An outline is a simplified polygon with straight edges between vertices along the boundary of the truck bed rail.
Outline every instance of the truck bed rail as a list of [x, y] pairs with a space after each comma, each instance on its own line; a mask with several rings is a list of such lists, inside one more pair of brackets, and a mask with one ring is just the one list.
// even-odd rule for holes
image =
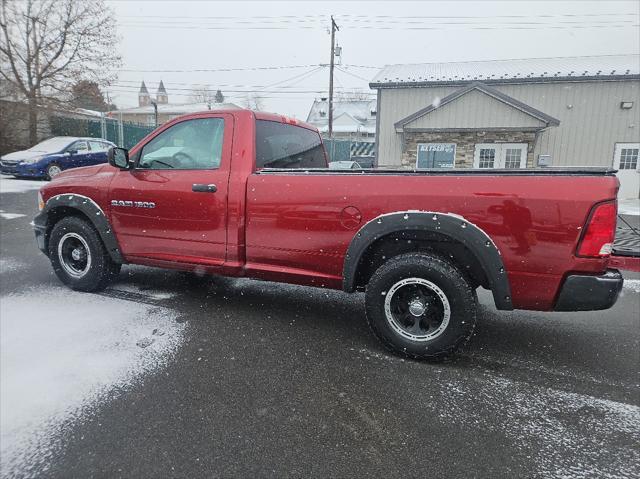
[[309, 174], [332, 175], [376, 175], [439, 176], [443, 175], [454, 176], [614, 176], [617, 169], [597, 167], [589, 168], [580, 167], [578, 168], [538, 168], [516, 169], [471, 169], [467, 168], [461, 169], [448, 168], [423, 170], [419, 169], [339, 169], [317, 168], [298, 169], [282, 168], [264, 168], [256, 171], [256, 174], [281, 174], [300, 175]]

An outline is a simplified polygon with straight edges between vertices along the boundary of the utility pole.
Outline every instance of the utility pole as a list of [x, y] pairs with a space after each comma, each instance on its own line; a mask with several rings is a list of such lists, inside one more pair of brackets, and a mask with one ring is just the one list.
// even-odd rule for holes
[[329, 138], [332, 138], [333, 130], [333, 81], [334, 67], [335, 45], [335, 31], [340, 30], [331, 15], [331, 46], [330, 69], [329, 91], [328, 126], [328, 130]]
[[154, 110], [154, 118], [155, 128], [159, 127], [158, 126], [158, 106], [156, 101], [155, 100], [151, 100], [151, 105], [153, 106]]

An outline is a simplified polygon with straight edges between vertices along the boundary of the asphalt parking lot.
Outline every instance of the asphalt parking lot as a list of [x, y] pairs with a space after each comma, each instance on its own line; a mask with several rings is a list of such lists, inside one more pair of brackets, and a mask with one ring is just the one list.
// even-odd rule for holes
[[78, 294], [62, 288], [46, 259], [36, 248], [30, 224], [36, 212], [36, 189], [3, 179], [0, 198], [0, 292], [2, 477], [485, 477], [640, 478], [640, 399], [638, 379], [640, 328], [640, 274], [625, 274], [626, 284], [619, 302], [610, 311], [575, 313], [496, 312], [485, 291], [480, 291], [481, 311], [473, 340], [455, 360], [437, 364], [405, 360], [388, 354], [366, 328], [362, 295], [239, 279], [201, 278], [142, 267], [124, 267], [118, 282], [101, 294]]

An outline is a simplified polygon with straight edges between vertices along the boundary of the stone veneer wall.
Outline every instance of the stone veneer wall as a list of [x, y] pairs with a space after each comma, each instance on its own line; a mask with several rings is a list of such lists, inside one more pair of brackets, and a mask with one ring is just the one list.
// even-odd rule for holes
[[422, 143], [456, 143], [456, 149], [455, 168], [473, 168], [475, 145], [481, 143], [527, 143], [527, 168], [534, 167], [534, 160], [533, 155], [535, 136], [535, 132], [499, 131], [467, 131], [461, 132], [449, 131], [447, 132], [405, 132], [402, 159], [402, 166], [406, 168], [415, 168], [417, 157], [417, 144]]

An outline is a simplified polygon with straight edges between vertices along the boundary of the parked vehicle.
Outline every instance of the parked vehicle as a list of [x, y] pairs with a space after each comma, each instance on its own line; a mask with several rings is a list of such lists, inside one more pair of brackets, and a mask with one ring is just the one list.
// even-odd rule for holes
[[362, 168], [375, 168], [376, 166], [376, 158], [373, 156], [363, 156], [357, 155], [351, 157], [351, 160], [357, 162], [360, 166]]
[[107, 162], [107, 155], [109, 148], [117, 145], [101, 138], [85, 138], [60, 136], [48, 139], [26, 150], [12, 153], [0, 157], [0, 173], [20, 177], [42, 178], [51, 179], [66, 169], [97, 165]]
[[33, 222], [38, 246], [48, 256], [59, 279], [75, 290], [95, 291], [105, 287], [127, 263], [340, 289], [348, 292], [365, 291], [366, 316], [373, 332], [391, 351], [414, 358], [438, 358], [450, 355], [469, 339], [476, 323], [478, 286], [491, 290], [496, 308], [553, 311], [600, 310], [613, 306], [624, 282], [619, 272], [608, 267], [615, 231], [618, 181], [611, 169], [471, 170], [410, 171], [327, 169], [326, 153], [316, 128], [278, 115], [242, 110], [205, 112], [183, 116], [162, 125], [129, 151], [117, 147], [110, 150], [109, 164], [65, 172], [40, 190], [40, 212]]
[[330, 162], [329, 164], [329, 168], [332, 169], [362, 169], [361, 165], [358, 163], [354, 161], [336, 161], [334, 162]]

